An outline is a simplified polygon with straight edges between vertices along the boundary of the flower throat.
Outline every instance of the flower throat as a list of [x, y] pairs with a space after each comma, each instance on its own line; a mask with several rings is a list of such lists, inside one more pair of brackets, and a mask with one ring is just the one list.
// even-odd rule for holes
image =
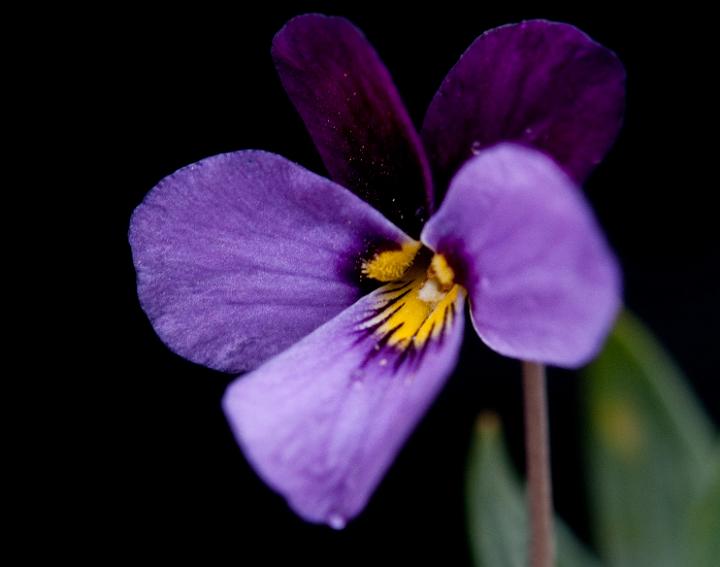
[[401, 350], [422, 348], [430, 338], [440, 339], [456, 315], [455, 306], [458, 294], [465, 293], [463, 288], [454, 282], [455, 274], [443, 255], [433, 253], [418, 242], [414, 241], [403, 245], [400, 250], [383, 251], [362, 264], [363, 276], [386, 283], [377, 292], [377, 303], [370, 317], [363, 321], [361, 328], [372, 331], [378, 339], [378, 346], [388, 345]]

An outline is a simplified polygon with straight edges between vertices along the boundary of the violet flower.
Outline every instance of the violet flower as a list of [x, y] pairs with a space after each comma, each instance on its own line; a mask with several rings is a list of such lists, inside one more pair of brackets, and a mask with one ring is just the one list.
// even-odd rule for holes
[[540, 20], [496, 28], [479, 37], [451, 70], [429, 108], [419, 137], [385, 68], [362, 34], [345, 19], [306, 14], [290, 21], [274, 38], [273, 56], [285, 88], [303, 118], [333, 181], [319, 176], [279, 156], [260, 151], [242, 151], [211, 157], [182, 169], [159, 182], [133, 214], [130, 235], [141, 303], [160, 338], [176, 353], [211, 368], [236, 373], [253, 370], [230, 385], [222, 403], [238, 442], [261, 477], [303, 518], [338, 528], [361, 511], [387, 468], [452, 371], [463, 335], [466, 297], [475, 331], [489, 347], [507, 356], [567, 367], [579, 366], [596, 354], [615, 316], [621, 293], [618, 267], [578, 187], [614, 140], [622, 119], [625, 73], [615, 56], [572, 26]]

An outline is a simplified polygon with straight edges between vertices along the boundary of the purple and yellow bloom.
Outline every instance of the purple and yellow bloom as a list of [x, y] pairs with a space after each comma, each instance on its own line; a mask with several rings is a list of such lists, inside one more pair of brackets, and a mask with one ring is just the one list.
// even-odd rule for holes
[[302, 117], [330, 175], [331, 181], [279, 156], [261, 151], [240, 151], [208, 158], [165, 177], [135, 210], [129, 231], [141, 303], [159, 337], [175, 352], [195, 362], [229, 373], [249, 372], [230, 384], [222, 404], [238, 442], [261, 477], [303, 518], [338, 528], [361, 511], [391, 462], [454, 368], [463, 335], [466, 300], [474, 329], [485, 344], [503, 355], [566, 367], [580, 366], [596, 354], [619, 308], [621, 281], [618, 265], [578, 187], [612, 144], [623, 118], [624, 70], [613, 54], [570, 25], [534, 20], [491, 30], [477, 38], [446, 77], [429, 108], [418, 135], [382, 62], [360, 31], [343, 18], [307, 15], [292, 19], [274, 38], [272, 53], [283, 84]]

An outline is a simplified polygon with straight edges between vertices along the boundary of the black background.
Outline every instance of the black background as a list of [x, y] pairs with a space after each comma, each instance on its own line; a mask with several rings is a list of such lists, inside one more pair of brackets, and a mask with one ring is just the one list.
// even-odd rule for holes
[[[702, 12], [627, 13], [626, 7], [583, 3], [582, 9], [503, 7], [489, 3], [470, 5], [445, 1], [425, 7], [389, 8], [360, 2], [268, 4], [226, 11], [209, 8], [176, 8], [162, 15], [126, 10], [82, 14], [92, 22], [59, 34], [81, 87], [71, 94], [78, 117], [90, 125], [89, 145], [98, 171], [83, 210], [111, 240], [88, 238], [90, 249], [110, 270], [99, 283], [102, 298], [101, 351], [84, 403], [93, 415], [82, 430], [94, 473], [79, 475], [78, 495], [90, 496], [86, 526], [67, 542], [100, 558], [121, 557], [236, 564], [385, 565], [405, 564], [470, 565], [464, 522], [463, 473], [472, 424], [480, 410], [493, 409], [501, 414], [516, 465], [523, 467], [521, 399], [518, 364], [495, 355], [468, 332], [459, 368], [384, 480], [364, 512], [341, 533], [302, 522], [254, 474], [235, 445], [218, 403], [231, 377], [196, 366], [172, 354], [155, 335], [137, 302], [127, 229], [131, 212], [158, 180], [182, 166], [217, 153], [247, 148], [265, 148], [322, 173], [322, 164], [275, 74], [269, 52], [272, 35], [294, 14], [315, 11], [347, 16], [367, 34], [390, 70], [416, 124], [446, 72], [478, 34], [496, 25], [539, 17], [573, 23], [618, 54], [628, 72], [626, 125], [615, 147], [587, 184], [588, 195], [624, 267], [627, 304], [649, 324], [691, 377], [692, 387], [718, 423], [720, 415], [718, 374], [714, 367], [718, 320], [716, 212], [711, 200], [716, 189], [717, 92], [710, 87], [710, 38]], [[556, 509], [592, 545], [584, 487], [578, 376], [554, 370], [549, 374]]]

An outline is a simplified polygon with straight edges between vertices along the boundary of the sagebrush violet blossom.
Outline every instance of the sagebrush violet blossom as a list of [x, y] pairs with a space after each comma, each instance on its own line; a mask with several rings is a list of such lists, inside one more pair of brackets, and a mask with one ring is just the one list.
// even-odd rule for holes
[[465, 300], [469, 302], [472, 325], [485, 344], [507, 356], [567, 367], [579, 366], [596, 354], [615, 316], [620, 300], [620, 276], [616, 261], [578, 187], [609, 148], [622, 122], [625, 72], [613, 54], [570, 25], [535, 20], [492, 30], [479, 37], [451, 70], [432, 101], [418, 136], [385, 67], [361, 33], [345, 19], [308, 14], [292, 19], [273, 39], [273, 56], [284, 86], [300, 113], [333, 181], [325, 179], [279, 156], [259, 151], [241, 151], [207, 158], [164, 178], [135, 210], [129, 231], [141, 304], [161, 339], [175, 352], [195, 362], [226, 372], [252, 371], [230, 384], [222, 404], [239, 444], [261, 477], [305, 519], [340, 527], [361, 511], [387, 468], [452, 371], [463, 335]]

